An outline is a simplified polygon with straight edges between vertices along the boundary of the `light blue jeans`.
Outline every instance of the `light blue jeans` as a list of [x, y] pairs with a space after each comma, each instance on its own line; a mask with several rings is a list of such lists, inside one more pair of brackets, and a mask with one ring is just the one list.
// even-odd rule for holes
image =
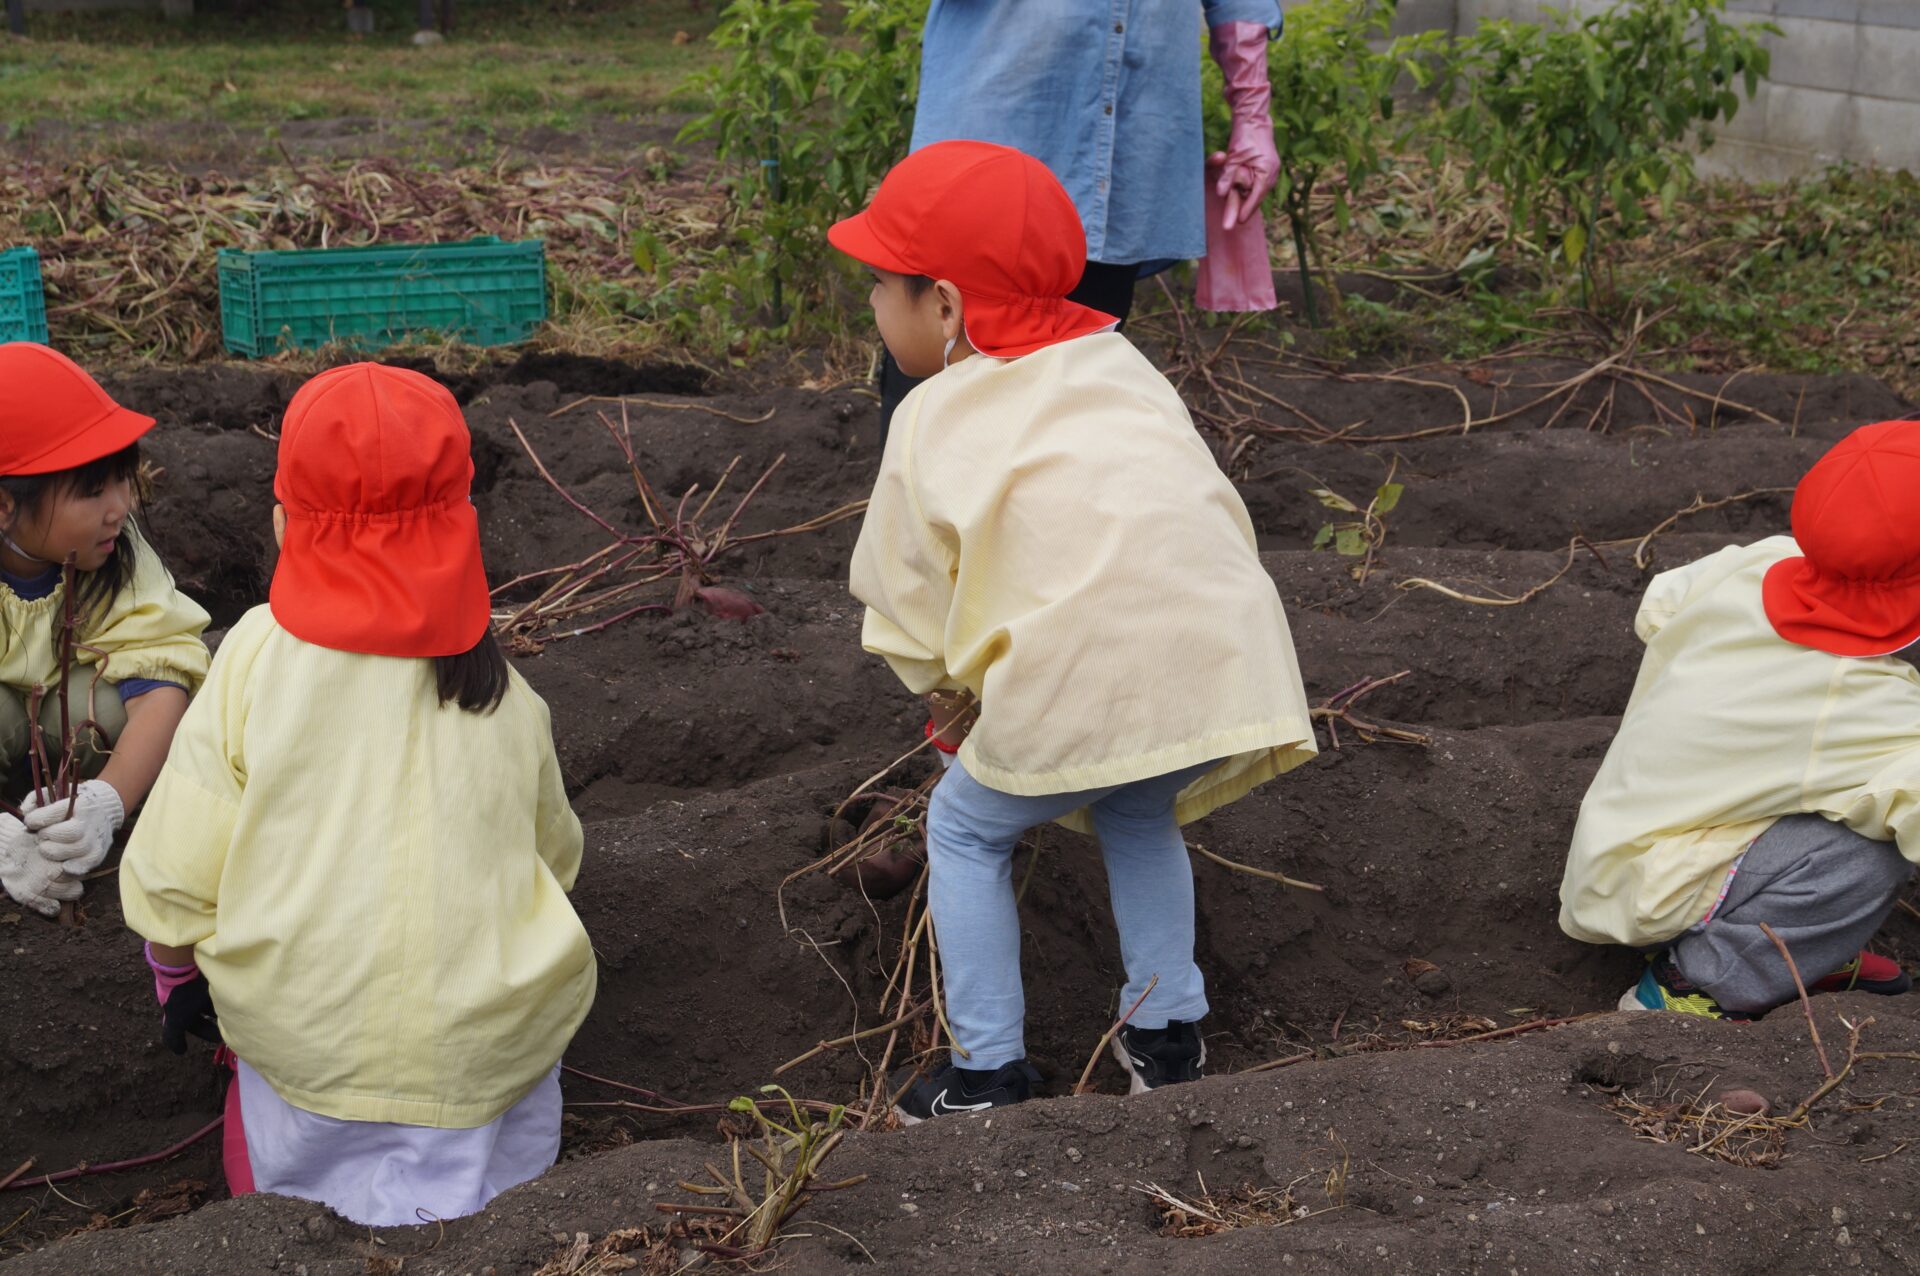
[[1153, 991], [1129, 1022], [1141, 1028], [1163, 1028], [1171, 1021], [1196, 1021], [1208, 1013], [1203, 977], [1194, 961], [1194, 890], [1191, 863], [1173, 810], [1178, 793], [1215, 764], [1206, 764], [1118, 787], [1038, 796], [1015, 796], [982, 785], [956, 759], [933, 793], [928, 814], [929, 902], [938, 946], [947, 1013], [956, 1039], [969, 1055], [953, 1062], [968, 1069], [993, 1069], [1025, 1057], [1020, 925], [1012, 875], [1013, 850], [1026, 830], [1088, 806], [1102, 848], [1127, 977], [1119, 1005], [1124, 1012], [1157, 975]]

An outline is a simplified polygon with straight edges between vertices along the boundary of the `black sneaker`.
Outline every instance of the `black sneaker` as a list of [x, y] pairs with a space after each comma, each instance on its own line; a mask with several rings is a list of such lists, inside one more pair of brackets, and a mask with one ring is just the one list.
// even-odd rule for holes
[[[1023, 1102], [1032, 1097], [1033, 1087], [1040, 1079], [1036, 1071], [1024, 1058], [991, 1071], [963, 1069], [950, 1062], [935, 1073], [908, 1086], [892, 1110], [904, 1125], [913, 1125], [934, 1117], [982, 1112]], [[890, 1083], [895, 1090], [906, 1083], [910, 1070], [895, 1073]]]
[[1124, 1024], [1112, 1040], [1112, 1053], [1130, 1077], [1130, 1093], [1136, 1095], [1169, 1084], [1196, 1081], [1203, 1076], [1206, 1057], [1205, 1043], [1195, 1022], [1170, 1021], [1165, 1029], [1145, 1029]]

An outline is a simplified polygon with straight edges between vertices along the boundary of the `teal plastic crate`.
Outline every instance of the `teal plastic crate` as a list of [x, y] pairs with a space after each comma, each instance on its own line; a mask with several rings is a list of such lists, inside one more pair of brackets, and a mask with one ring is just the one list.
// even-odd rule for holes
[[48, 340], [43, 285], [38, 254], [31, 246], [0, 250], [0, 341], [30, 341], [45, 344]]
[[228, 351], [255, 358], [286, 349], [312, 349], [337, 341], [379, 348], [415, 336], [457, 337], [476, 345], [498, 345], [527, 339], [547, 317], [543, 240], [504, 242], [492, 236], [456, 243], [254, 252], [223, 248], [218, 255], [223, 340]]

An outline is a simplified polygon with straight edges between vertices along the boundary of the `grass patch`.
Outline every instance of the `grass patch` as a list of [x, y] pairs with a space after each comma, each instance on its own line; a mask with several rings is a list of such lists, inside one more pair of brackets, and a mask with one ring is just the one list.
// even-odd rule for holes
[[338, 4], [278, 6], [251, 19], [208, 13], [187, 22], [167, 22], [156, 12], [30, 15], [28, 41], [0, 39], [0, 135], [18, 134], [38, 121], [83, 124], [209, 119], [261, 127], [291, 120], [356, 116], [442, 121], [462, 125], [571, 127], [589, 116], [623, 117], [700, 107], [681, 90], [687, 75], [713, 61], [705, 37], [714, 20], [711, 5], [690, 2], [526, 4], [516, 0], [461, 0], [454, 37], [443, 46], [414, 48], [413, 0], [378, 0], [376, 34], [351, 38]]
[[[1840, 167], [1787, 184], [1706, 181], [1664, 213], [1652, 208], [1647, 229], [1611, 252], [1599, 302], [1580, 308], [1572, 281], [1501, 241], [1507, 230], [1498, 200], [1468, 190], [1463, 172], [1407, 166], [1358, 209], [1349, 231], [1330, 236], [1329, 269], [1344, 273], [1350, 287], [1326, 332], [1314, 335], [1322, 353], [1337, 359], [1474, 359], [1521, 343], [1595, 328], [1630, 332], [1639, 316], [1655, 316], [1642, 357], [1651, 365], [1729, 372], [1744, 368], [1813, 373], [1860, 371], [1878, 376], [1909, 397], [1920, 397], [1920, 179], [1911, 173]], [[1362, 297], [1354, 283], [1406, 281], [1385, 299]], [[1277, 269], [1291, 262], [1287, 245], [1275, 243]]]

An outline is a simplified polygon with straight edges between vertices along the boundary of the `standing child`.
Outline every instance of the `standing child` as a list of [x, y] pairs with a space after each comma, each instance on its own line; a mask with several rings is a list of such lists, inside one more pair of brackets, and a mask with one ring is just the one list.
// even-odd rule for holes
[[315, 1199], [363, 1225], [397, 1225], [467, 1214], [553, 1164], [560, 1142], [559, 1058], [592, 1003], [596, 975], [587, 935], [566, 898], [580, 865], [582, 830], [566, 799], [544, 704], [510, 667], [494, 637], [474, 506], [469, 435], [452, 395], [419, 373], [361, 363], [320, 374], [293, 396], [282, 423], [274, 525], [282, 546], [267, 605], [250, 611], [227, 636], [129, 846], [120, 875], [127, 923], [147, 939], [169, 1047], [183, 1052], [185, 1032], [224, 1040], [238, 1058], [226, 1112], [229, 1186]]
[[1761, 926], [1771, 927], [1812, 989], [1905, 993], [1910, 980], [1895, 962], [1862, 949], [1888, 915], [1920, 856], [1920, 569], [1920, 526], [1911, 501], [1920, 487], [1920, 422], [1889, 422], [1856, 430], [1819, 461], [1795, 489], [1792, 534], [1726, 550], [1653, 579], [1635, 622], [1647, 651], [1620, 729], [1582, 804], [1561, 891], [1561, 928], [1578, 940], [1634, 946], [1652, 953], [1644, 973], [1619, 1007], [1752, 1018], [1797, 997], [1791, 970]]
[[[51, 767], [59, 768], [64, 717], [76, 739], [74, 766], [81, 779], [74, 798], [41, 809], [34, 793], [25, 796], [22, 819], [0, 814], [0, 886], [20, 904], [49, 916], [82, 894], [83, 878], [103, 861], [121, 824], [154, 783], [192, 692], [207, 674], [206, 613], [182, 594], [133, 521], [141, 439], [155, 421], [119, 406], [77, 365], [44, 345], [0, 343], [0, 762], [14, 796], [30, 789], [28, 760], [36, 686], [44, 689], [36, 709]], [[59, 689], [61, 633], [67, 608], [64, 563], [74, 559], [76, 646], [65, 705]]]
[[1027, 828], [1054, 819], [1099, 836], [1127, 975], [1121, 1005], [1147, 995], [1114, 1044], [1135, 1092], [1200, 1076], [1206, 1052], [1197, 1025], [1208, 1007], [1194, 956], [1194, 880], [1180, 828], [1315, 753], [1299, 670], [1276, 588], [1260, 564], [1246, 508], [1198, 436], [1175, 389], [1100, 313], [1064, 299], [1086, 264], [1083, 232], [1072, 202], [1043, 164], [1008, 147], [947, 141], [916, 152], [887, 175], [868, 210], [833, 227], [831, 242], [875, 272], [872, 302], [881, 337], [905, 373], [929, 379], [901, 403], [852, 562], [851, 590], [867, 607], [863, 645], [885, 658], [909, 689], [936, 701], [935, 742], [952, 749], [944, 693], [970, 692], [981, 712], [932, 798], [928, 820], [929, 904], [938, 939], [948, 1015], [962, 1056], [902, 1094], [896, 1108], [906, 1121], [1024, 1101], [1037, 1077], [1025, 1058], [1020, 926], [1010, 872], [1013, 849]]

